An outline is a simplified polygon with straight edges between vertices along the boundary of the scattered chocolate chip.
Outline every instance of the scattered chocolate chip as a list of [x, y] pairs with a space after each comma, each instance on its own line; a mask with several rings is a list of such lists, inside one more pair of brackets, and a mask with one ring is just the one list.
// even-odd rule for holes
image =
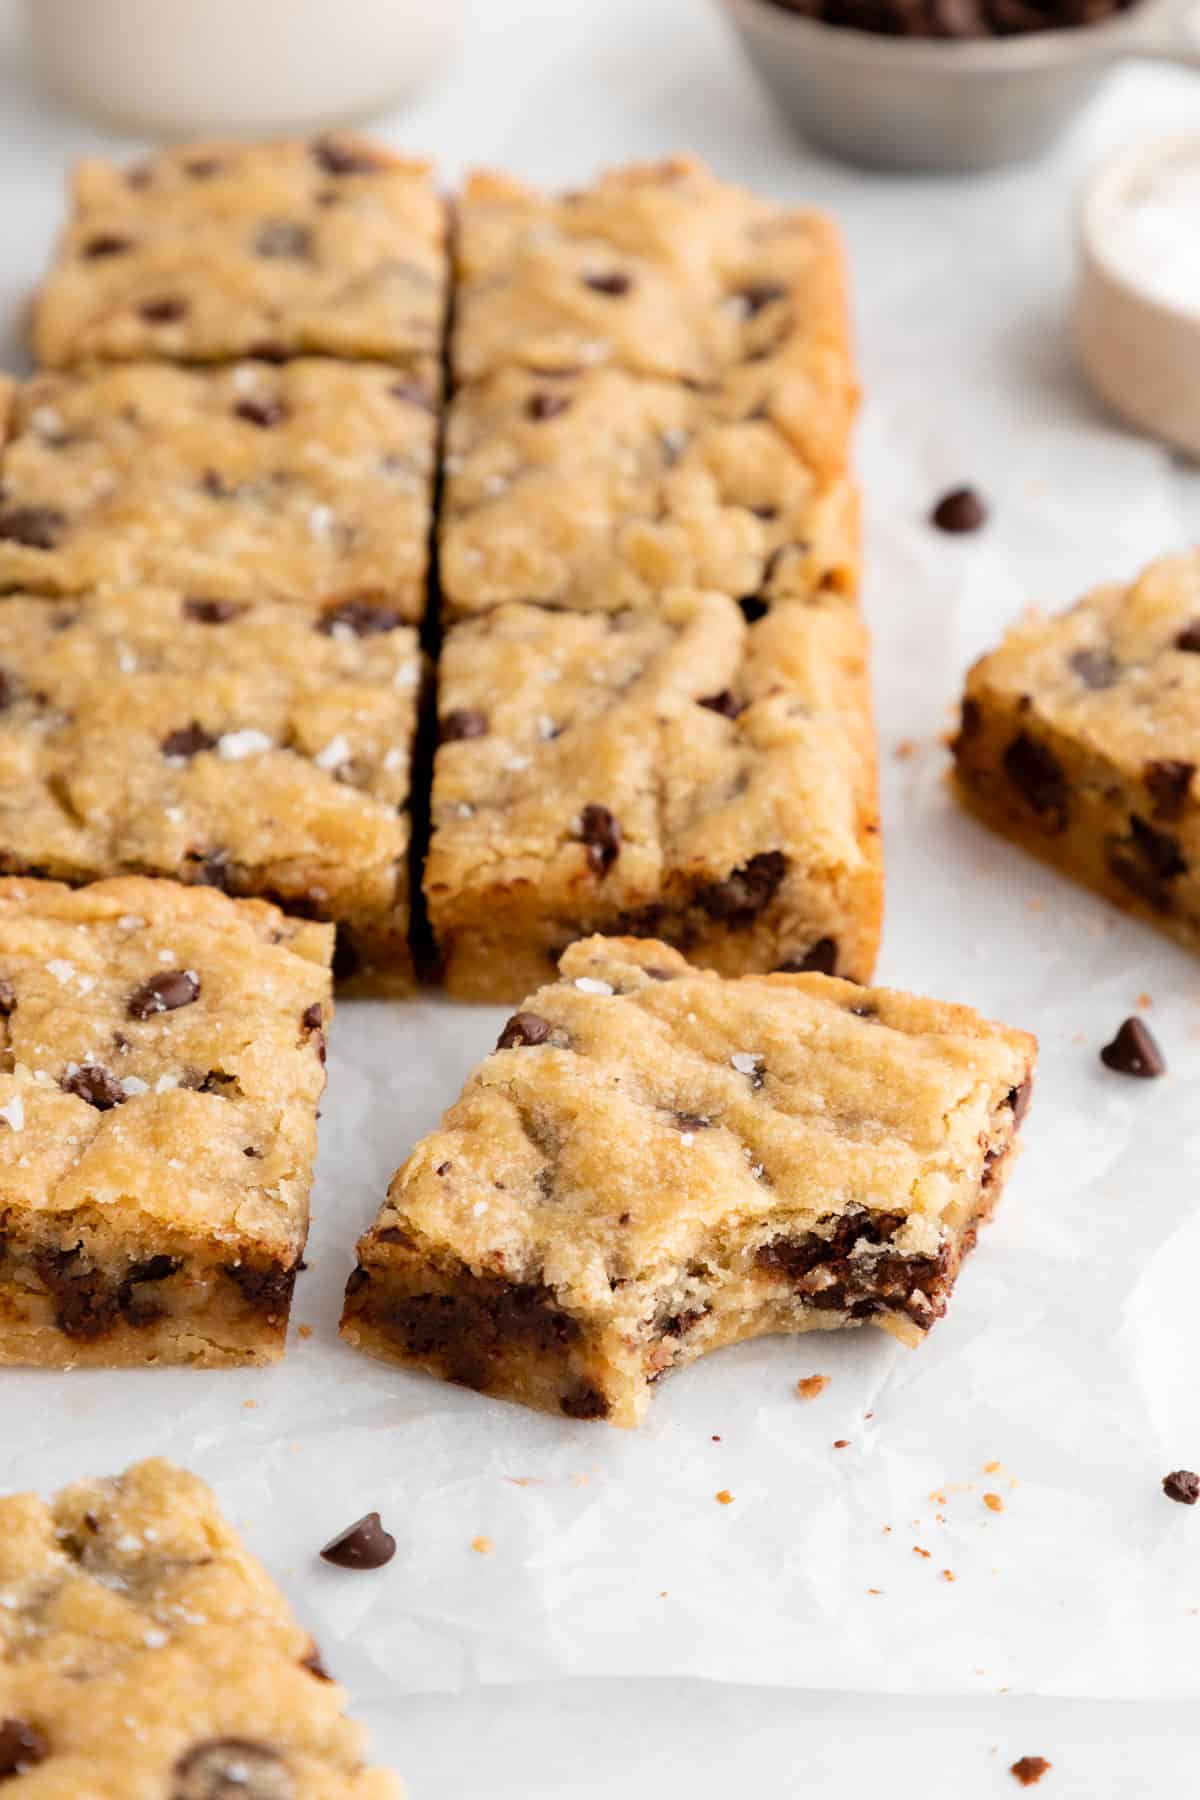
[[1182, 651], [1193, 653], [1200, 653], [1200, 619], [1191, 623], [1180, 632], [1175, 640], [1175, 647]]
[[339, 1567], [353, 1569], [375, 1569], [386, 1565], [395, 1554], [395, 1538], [384, 1529], [378, 1512], [369, 1512], [328, 1542], [319, 1553], [322, 1559]]
[[1060, 830], [1065, 827], [1068, 809], [1068, 784], [1063, 770], [1055, 754], [1045, 745], [1021, 731], [1003, 753], [1002, 764], [1008, 779], [1037, 813], [1046, 817]]
[[571, 404], [571, 399], [569, 395], [540, 390], [531, 395], [526, 404], [526, 414], [534, 422], [545, 422], [566, 412]]
[[1105, 1066], [1116, 1072], [1147, 1079], [1158, 1077], [1165, 1073], [1166, 1063], [1156, 1040], [1141, 1020], [1130, 1016], [1120, 1026], [1113, 1040], [1100, 1050], [1100, 1059]]
[[1164, 1477], [1162, 1483], [1163, 1493], [1170, 1499], [1180, 1504], [1195, 1505], [1200, 1498], [1200, 1475], [1190, 1470], [1177, 1470]]
[[81, 1245], [70, 1249], [46, 1250], [34, 1255], [34, 1270], [55, 1303], [55, 1326], [68, 1338], [78, 1341], [95, 1341], [107, 1334], [116, 1321], [119, 1308], [118, 1294], [84, 1256]]
[[579, 837], [586, 847], [587, 862], [592, 871], [602, 879], [619, 857], [622, 837], [619, 822], [608, 808], [591, 802], [583, 808], [580, 817]]
[[503, 1028], [496, 1045], [497, 1050], [541, 1044], [548, 1039], [553, 1028], [550, 1022], [541, 1016], [530, 1012], [521, 1011], [512, 1016]]
[[8, 508], [0, 512], [0, 539], [17, 543], [30, 548], [48, 550], [54, 549], [67, 524], [66, 516], [56, 509], [38, 506]]
[[1042, 1756], [1022, 1756], [1010, 1767], [1010, 1772], [1022, 1786], [1028, 1787], [1037, 1784], [1053, 1765]]
[[632, 285], [631, 276], [619, 271], [584, 274], [581, 278], [585, 286], [594, 291], [609, 297], [620, 297], [628, 293]]
[[1007, 1102], [1013, 1113], [1014, 1126], [1020, 1126], [1028, 1110], [1032, 1095], [1033, 1082], [1032, 1077], [1027, 1077], [1019, 1086], [1011, 1090], [1007, 1097]]
[[127, 1099], [124, 1091], [115, 1077], [100, 1064], [88, 1063], [61, 1077], [59, 1085], [63, 1090], [80, 1098], [98, 1110], [105, 1111], [115, 1107]]
[[487, 717], [482, 711], [472, 708], [461, 708], [453, 710], [444, 716], [439, 724], [439, 740], [444, 743], [480, 738], [488, 734], [489, 726]]
[[787, 297], [788, 289], [784, 285], [777, 283], [757, 283], [738, 290], [734, 297], [741, 305], [747, 318], [753, 318], [768, 305]]
[[[287, 1267], [277, 1262], [260, 1268], [243, 1263], [222, 1265], [222, 1272], [239, 1290], [246, 1304], [269, 1322], [286, 1321], [299, 1265]], [[203, 1083], [200, 1091], [212, 1091]]]
[[332, 1682], [333, 1678], [325, 1667], [319, 1648], [314, 1641], [311, 1647], [300, 1660], [300, 1666], [306, 1669], [318, 1679], [324, 1682]]
[[1179, 818], [1188, 795], [1192, 779], [1196, 771], [1196, 763], [1171, 759], [1155, 759], [1146, 763], [1143, 772], [1143, 780], [1153, 802], [1153, 816], [1165, 822]]
[[342, 631], [361, 638], [388, 632], [399, 627], [404, 621], [398, 611], [375, 607], [361, 600], [347, 600], [325, 610], [317, 626], [318, 631], [326, 635], [334, 635]]
[[791, 973], [814, 972], [830, 975], [835, 974], [838, 948], [836, 941], [829, 936], [817, 940], [807, 951], [795, 955], [787, 959], [777, 967], [777, 972]]
[[131, 1264], [118, 1288], [117, 1301], [119, 1311], [128, 1324], [134, 1327], [143, 1327], [156, 1322], [165, 1315], [165, 1308], [152, 1300], [139, 1296], [138, 1291], [142, 1284], [155, 1283], [169, 1279], [182, 1267], [182, 1259], [164, 1254]]
[[1159, 881], [1167, 882], [1187, 872], [1187, 864], [1181, 853], [1179, 844], [1176, 838], [1151, 826], [1134, 813], [1130, 818], [1130, 842], [1145, 865]]
[[739, 598], [737, 603], [747, 624], [755, 624], [764, 617], [769, 609], [767, 601], [761, 595], [747, 595]]
[[325, 173], [335, 176], [377, 173], [384, 165], [383, 161], [367, 148], [333, 137], [321, 137], [310, 146], [310, 152], [317, 164]]
[[749, 926], [768, 906], [788, 870], [787, 858], [780, 851], [761, 853], [720, 881], [705, 886], [696, 891], [694, 899], [709, 915], [737, 929]]
[[932, 510], [931, 521], [938, 529], [948, 533], [965, 533], [977, 530], [986, 522], [987, 509], [980, 496], [970, 487], [962, 487], [950, 491], [941, 498]]
[[1084, 648], [1073, 653], [1069, 659], [1070, 666], [1088, 688], [1096, 690], [1106, 689], [1116, 684], [1120, 677], [1119, 665], [1108, 650], [1096, 648]]
[[285, 219], [266, 220], [259, 228], [254, 239], [254, 251], [258, 256], [269, 259], [290, 259], [303, 260], [310, 255], [312, 247], [312, 234], [307, 226]]
[[323, 1008], [321, 1002], [314, 1002], [305, 1009], [302, 1015], [302, 1027], [307, 1031], [318, 1030], [323, 1024]]
[[129, 238], [113, 234], [98, 234], [83, 245], [81, 255], [90, 260], [102, 259], [128, 252], [132, 247], [132, 242]]
[[725, 689], [715, 694], [698, 699], [697, 704], [730, 720], [736, 719], [745, 708], [745, 703], [737, 700], [731, 690]]
[[287, 417], [287, 408], [279, 401], [247, 397], [238, 401], [233, 408], [235, 416], [262, 429], [272, 428]]
[[9, 1017], [15, 1009], [17, 1003], [15, 989], [9, 980], [0, 977], [0, 1017]]
[[145, 1020], [156, 1014], [180, 1009], [196, 1001], [200, 993], [200, 982], [190, 970], [169, 969], [153, 975], [131, 995], [128, 1004], [128, 1017], [139, 1020]]
[[560, 1398], [560, 1409], [566, 1416], [578, 1420], [591, 1420], [607, 1418], [611, 1409], [609, 1401], [601, 1391], [590, 1383], [582, 1382]]
[[188, 303], [179, 297], [162, 297], [143, 302], [138, 310], [140, 317], [148, 324], [164, 324], [177, 322], [186, 316], [188, 309]]
[[182, 603], [183, 616], [191, 621], [208, 625], [227, 623], [247, 610], [246, 603], [227, 599], [202, 597], [186, 597]]
[[196, 720], [189, 725], [170, 732], [161, 741], [160, 747], [162, 754], [169, 757], [189, 759], [202, 751], [212, 750], [218, 741], [217, 737], [204, 729]]
[[49, 1746], [43, 1734], [34, 1727], [19, 1719], [5, 1718], [0, 1721], [0, 1780], [22, 1773], [28, 1768], [45, 1761], [50, 1753]]
[[296, 1790], [292, 1776], [282, 1754], [268, 1746], [239, 1738], [227, 1738], [200, 1741], [174, 1763], [168, 1800], [293, 1800]]

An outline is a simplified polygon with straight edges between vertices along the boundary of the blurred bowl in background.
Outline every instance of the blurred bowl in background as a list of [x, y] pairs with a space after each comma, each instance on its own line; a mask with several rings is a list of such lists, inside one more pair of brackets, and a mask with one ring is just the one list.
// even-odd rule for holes
[[1143, 0], [1105, 22], [1065, 29], [989, 38], [947, 39], [890, 37], [822, 23], [763, 0], [722, 0], [747, 57], [789, 122], [800, 132], [849, 161], [912, 171], [974, 171], [1033, 155], [1048, 145], [1075, 117], [1122, 57], [1142, 57], [1200, 68], [1200, 41], [1190, 27], [1195, 0]]
[[451, 48], [462, 16], [459, 0], [25, 0], [37, 71], [46, 86], [76, 109], [124, 130], [166, 137], [228, 133], [251, 135], [310, 130], [365, 117], [405, 97], [427, 80]]

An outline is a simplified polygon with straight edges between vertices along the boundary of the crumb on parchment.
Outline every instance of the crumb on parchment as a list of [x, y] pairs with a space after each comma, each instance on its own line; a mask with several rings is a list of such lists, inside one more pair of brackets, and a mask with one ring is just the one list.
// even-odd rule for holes
[[997, 1513], [1004, 1511], [1004, 1502], [1001, 1496], [993, 1492], [988, 1492], [983, 1495], [983, 1504], [991, 1511]]
[[816, 1399], [829, 1385], [830, 1377], [818, 1374], [802, 1378], [796, 1383], [796, 1391], [799, 1397], [805, 1400]]
[[718, 1503], [724, 1506], [730, 1505], [734, 1499], [734, 1495], [727, 1489], [721, 1489], [715, 1494], [715, 1498]]
[[477, 1535], [471, 1542], [471, 1549], [480, 1554], [490, 1554], [494, 1549], [494, 1541], [486, 1535]]
[[1010, 1772], [1022, 1786], [1028, 1787], [1037, 1784], [1053, 1765], [1043, 1756], [1021, 1756], [1011, 1767]]

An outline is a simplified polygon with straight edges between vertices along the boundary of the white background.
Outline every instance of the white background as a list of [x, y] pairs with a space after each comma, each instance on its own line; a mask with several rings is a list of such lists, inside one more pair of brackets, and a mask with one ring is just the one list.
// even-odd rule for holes
[[[1181, 953], [987, 837], [950, 807], [939, 744], [966, 665], [1031, 598], [1057, 604], [1199, 534], [1198, 478], [1104, 419], [1075, 379], [1065, 335], [1075, 193], [1097, 157], [1139, 136], [1195, 122], [1197, 80], [1161, 70], [1121, 74], [1060, 153], [1024, 170], [947, 181], [869, 176], [820, 161], [784, 133], [739, 62], [714, 9], [700, 0], [483, 0], [454, 67], [382, 135], [436, 157], [448, 181], [481, 160], [548, 183], [579, 183], [599, 164], [692, 147], [725, 173], [780, 197], [830, 205], [849, 237], [867, 401], [862, 435], [890, 904], [881, 979], [972, 1003], [1042, 1036], [1042, 1073], [1022, 1163], [943, 1324], [916, 1354], [876, 1334], [745, 1346], [662, 1386], [650, 1425], [636, 1436], [543, 1419], [352, 1357], [333, 1337], [351, 1244], [416, 1135], [433, 1123], [503, 1016], [487, 1009], [344, 1007], [334, 1030], [310, 1256], [294, 1315], [314, 1328], [280, 1368], [255, 1374], [4, 1375], [0, 1383], [0, 1483], [42, 1488], [161, 1449], [202, 1472], [288, 1592], [417, 1800], [460, 1797], [866, 1794], [918, 1800], [1018, 1793], [1006, 1767], [1023, 1752], [1051, 1758], [1045, 1800], [1184, 1792], [1200, 1742], [1200, 1513], [1169, 1505], [1157, 1485], [1168, 1468], [1200, 1464], [1196, 1284], [1200, 1261], [1200, 969]], [[8, 366], [20, 367], [19, 313], [52, 243], [69, 161], [105, 141], [33, 95], [7, 0], [0, 0], [0, 339]], [[1172, 1072], [1154, 1087], [1105, 1074], [1095, 1051], [1144, 992]], [[366, 1507], [380, 1507], [400, 1546], [387, 1571], [358, 1577], [316, 1563], [317, 1546]], [[923, 516], [941, 490], [973, 481], [994, 507], [985, 533], [958, 541], [930, 532]], [[833, 1377], [817, 1402], [794, 1398], [797, 1375]]]

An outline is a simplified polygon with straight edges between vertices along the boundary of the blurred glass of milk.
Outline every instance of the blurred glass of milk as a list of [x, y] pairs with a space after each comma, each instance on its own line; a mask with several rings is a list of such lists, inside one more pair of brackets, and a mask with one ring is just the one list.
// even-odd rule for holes
[[407, 96], [432, 73], [455, 41], [461, 19], [461, 0], [25, 0], [35, 56], [43, 81], [77, 109], [128, 130], [170, 136], [228, 132], [252, 135], [310, 129], [367, 116]]

